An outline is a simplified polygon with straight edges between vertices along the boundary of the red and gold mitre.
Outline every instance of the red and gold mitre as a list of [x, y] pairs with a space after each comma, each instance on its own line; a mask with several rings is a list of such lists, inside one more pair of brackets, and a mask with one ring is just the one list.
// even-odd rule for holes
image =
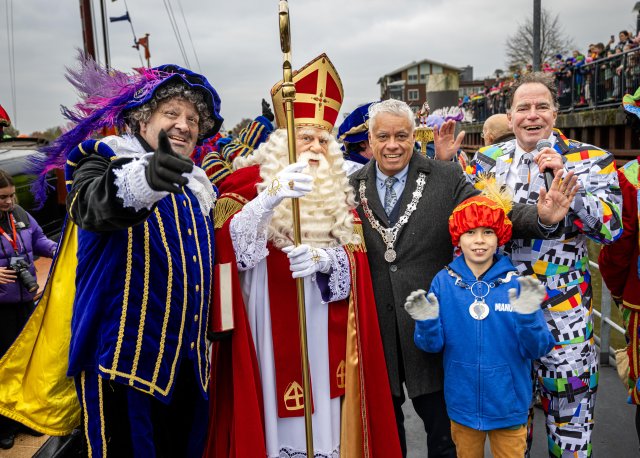
[[[340, 108], [343, 101], [343, 87], [339, 75], [327, 55], [323, 53], [296, 72], [294, 72], [293, 79], [296, 92], [294, 104], [295, 127], [306, 126], [315, 127], [331, 132], [337, 119]], [[279, 81], [272, 89], [271, 92], [276, 122], [279, 127], [286, 127], [285, 105], [283, 98], [283, 81]]]

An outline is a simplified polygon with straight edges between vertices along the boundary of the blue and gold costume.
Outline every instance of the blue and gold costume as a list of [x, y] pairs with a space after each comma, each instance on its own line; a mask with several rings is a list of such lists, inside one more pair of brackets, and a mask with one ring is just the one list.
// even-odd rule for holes
[[[55, 168], [64, 168], [67, 187], [67, 221], [43, 296], [32, 317], [0, 363], [0, 401], [0, 413], [50, 435], [68, 435], [81, 421], [89, 456], [201, 456], [206, 438], [210, 370], [206, 337], [212, 291], [214, 249], [212, 216], [216, 193], [205, 172], [187, 159], [197, 142], [215, 136], [223, 122], [218, 94], [204, 76], [172, 64], [140, 69], [131, 75], [102, 67], [81, 53], [78, 69], [68, 69], [67, 78], [82, 97], [72, 108], [63, 107], [63, 113], [75, 126], [44, 147], [33, 157], [33, 170], [37, 177], [33, 190], [40, 201], [46, 196], [46, 175]], [[105, 128], [134, 133], [106, 137], [100, 141], [86, 140]]]
[[[75, 377], [79, 399], [85, 414], [85, 434], [95, 457], [99, 450], [105, 451], [109, 436], [104, 418], [107, 407], [103, 398], [108, 382], [113, 390], [118, 384], [136, 389], [126, 394], [127, 403], [118, 414], [136, 408], [138, 416], [148, 406], [145, 397], [151, 395], [165, 404], [170, 404], [180, 377], [191, 380], [188, 390], [200, 400], [196, 418], [181, 418], [181, 422], [206, 426], [208, 385], [210, 373], [206, 336], [211, 298], [212, 267], [214, 251], [211, 207], [204, 208], [189, 184], [184, 187], [184, 194], [167, 194], [148, 207], [137, 210], [123, 205], [117, 178], [122, 170], [145, 155], [143, 139], [132, 137], [108, 137], [101, 141], [87, 140], [70, 152], [65, 172], [69, 194], [67, 200], [70, 219], [77, 225], [77, 258], [76, 293], [73, 311], [68, 374]], [[128, 412], [132, 433], [146, 438], [149, 426], [132, 418]], [[153, 436], [132, 445], [135, 452], [153, 449]], [[203, 442], [192, 446], [201, 450]], [[198, 171], [206, 182], [203, 170]]]
[[[188, 187], [182, 195], [170, 195], [160, 200], [151, 212], [140, 212], [141, 223], [124, 229], [95, 231], [94, 227], [105, 224], [94, 216], [80, 221], [77, 208], [80, 204], [72, 182], [68, 187], [73, 198], [69, 216], [78, 224], [78, 263], [69, 367], [69, 375], [76, 375], [84, 370], [94, 370], [102, 376], [147, 392], [162, 400], [169, 399], [178, 367], [185, 356], [194, 366], [202, 394], [206, 396], [209, 374], [206, 338], [213, 252], [211, 214], [203, 215], [197, 200]], [[132, 158], [120, 159], [105, 143], [90, 140], [84, 142], [69, 155], [69, 163], [84, 159], [84, 154], [95, 155], [108, 160], [114, 168]], [[68, 180], [76, 168], [68, 165], [66, 173]]]

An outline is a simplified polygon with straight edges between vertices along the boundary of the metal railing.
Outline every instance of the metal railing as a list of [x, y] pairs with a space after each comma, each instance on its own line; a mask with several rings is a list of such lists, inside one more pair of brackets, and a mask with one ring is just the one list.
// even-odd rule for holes
[[[558, 90], [558, 100], [560, 112], [568, 112], [578, 110], [619, 106], [625, 93], [633, 93], [640, 85], [640, 46], [633, 49], [605, 58], [587, 63], [580, 63], [567, 66], [554, 72], [555, 80]], [[506, 86], [463, 104], [461, 106], [471, 112], [474, 122], [484, 122], [490, 115], [507, 112], [510, 86]]]
[[[601, 319], [600, 336], [595, 335], [595, 340], [600, 349], [599, 361], [601, 366], [606, 366], [610, 365], [615, 366], [615, 349], [610, 346], [610, 341], [611, 331], [613, 330], [625, 335], [625, 330], [611, 319], [611, 306], [612, 300], [610, 292], [602, 280], [600, 311], [593, 308], [593, 313]], [[591, 267], [599, 270], [599, 265], [592, 261], [588, 261]]]

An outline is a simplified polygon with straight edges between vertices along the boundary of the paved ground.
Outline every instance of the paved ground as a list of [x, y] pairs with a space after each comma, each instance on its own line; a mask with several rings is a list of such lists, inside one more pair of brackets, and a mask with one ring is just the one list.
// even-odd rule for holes
[[15, 440], [14, 447], [9, 450], [4, 450], [0, 449], [0, 457], [5, 458], [30, 458], [38, 451], [48, 438], [48, 436], [35, 437], [25, 434], [19, 434]]
[[[618, 458], [627, 458], [640, 456], [634, 425], [635, 410], [633, 406], [626, 404], [626, 392], [616, 373], [615, 369], [611, 367], [602, 367], [600, 373], [598, 396], [595, 415], [596, 423], [593, 435], [593, 453], [595, 457]], [[406, 418], [405, 422], [407, 432], [408, 458], [427, 458], [426, 438], [421, 421], [413, 409], [410, 402], [405, 402], [403, 408]], [[531, 458], [547, 458], [546, 437], [543, 414], [541, 409], [536, 409], [534, 421], [534, 440]], [[485, 457], [492, 457], [487, 441], [485, 449]]]

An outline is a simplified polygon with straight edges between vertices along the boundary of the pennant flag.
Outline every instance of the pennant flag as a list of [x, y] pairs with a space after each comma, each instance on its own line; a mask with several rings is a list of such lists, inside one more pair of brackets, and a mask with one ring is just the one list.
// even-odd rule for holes
[[117, 17], [110, 17], [110, 22], [127, 21], [131, 22], [128, 11], [124, 15]]
[[146, 36], [138, 39], [135, 44], [141, 46], [145, 49], [145, 59], [148, 60], [150, 59], [149, 42], [149, 34], [146, 34]]

